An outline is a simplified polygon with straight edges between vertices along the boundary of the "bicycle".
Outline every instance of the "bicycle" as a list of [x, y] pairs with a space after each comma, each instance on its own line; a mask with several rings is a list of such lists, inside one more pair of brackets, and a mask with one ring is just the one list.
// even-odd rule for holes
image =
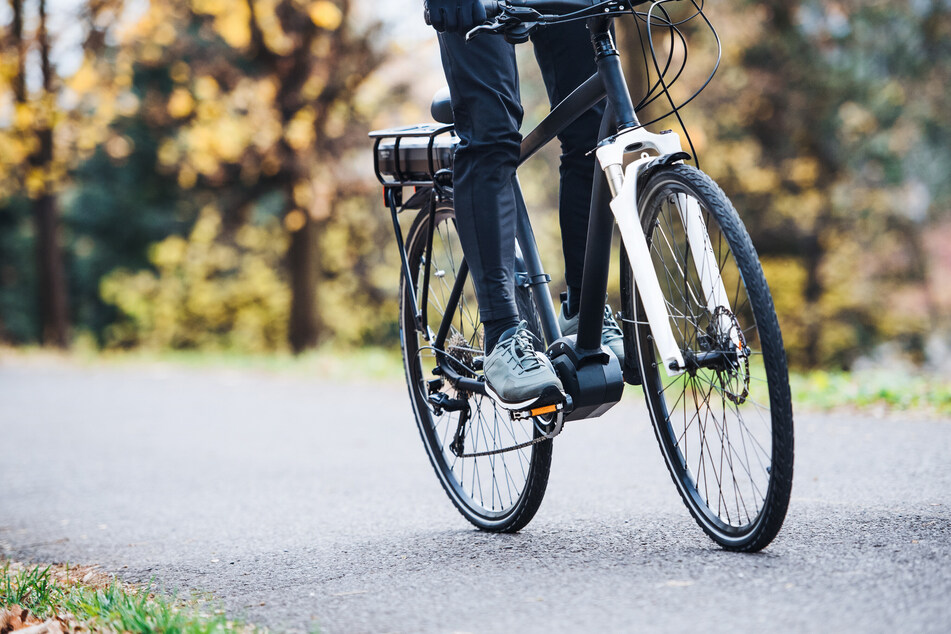
[[[374, 131], [374, 169], [384, 189], [401, 258], [400, 337], [410, 397], [423, 443], [444, 490], [464, 517], [483, 531], [514, 532], [526, 526], [539, 508], [547, 486], [553, 441], [567, 422], [600, 416], [620, 401], [625, 384], [642, 385], [655, 434], [671, 476], [687, 508], [705, 533], [727, 550], [758, 551], [771, 542], [782, 526], [790, 497], [793, 469], [793, 419], [785, 352], [770, 293], [748, 233], [728, 198], [708, 176], [684, 162], [690, 159], [675, 131], [651, 133], [639, 122], [612, 37], [612, 20], [632, 13], [681, 33], [662, 5], [673, 0], [656, 0], [645, 15], [633, 9], [644, 1], [538, 0], [483, 1], [490, 20], [466, 36], [501, 36], [523, 43], [534, 29], [565, 20], [587, 19], [599, 70], [559, 104], [522, 142], [522, 163], [583, 113], [606, 97], [608, 104], [594, 152], [600, 169], [594, 185], [577, 336], [562, 337], [525, 204], [515, 178], [517, 208], [516, 297], [520, 316], [542, 342], [568, 394], [562, 403], [526, 411], [506, 411], [487, 396], [480, 366], [484, 352], [476, 299], [455, 229], [452, 202], [452, 117], [447, 93], [438, 94], [431, 108], [437, 123]], [[614, 223], [621, 234], [621, 312], [625, 356], [624, 367], [600, 340], [611, 253]], [[403, 210], [419, 210], [404, 239], [397, 215]], [[665, 76], [671, 64], [661, 70], [651, 39], [651, 51], [662, 91], [670, 99]], [[416, 187], [404, 203], [404, 187]]]

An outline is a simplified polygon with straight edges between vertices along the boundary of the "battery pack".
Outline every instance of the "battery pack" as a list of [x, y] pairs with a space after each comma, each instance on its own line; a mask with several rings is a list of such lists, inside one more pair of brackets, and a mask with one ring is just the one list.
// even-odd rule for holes
[[377, 147], [378, 170], [385, 178], [400, 182], [411, 181], [432, 181], [433, 174], [439, 170], [452, 168], [454, 151], [458, 141], [456, 137], [443, 136], [435, 138], [415, 137], [395, 137], [382, 139]]

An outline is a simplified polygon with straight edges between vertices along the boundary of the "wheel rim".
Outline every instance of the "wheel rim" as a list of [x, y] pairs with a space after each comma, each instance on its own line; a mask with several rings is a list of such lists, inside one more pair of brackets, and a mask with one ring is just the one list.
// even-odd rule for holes
[[[418, 331], [404, 332], [408, 375], [414, 383], [414, 405], [427, 448], [447, 489], [464, 512], [485, 522], [502, 522], [516, 510], [528, 486], [534, 451], [533, 446], [494, 455], [462, 459], [450, 449], [458, 424], [460, 412], [443, 412], [437, 415], [428, 401], [428, 381], [437, 377], [431, 373], [436, 366], [436, 353]], [[466, 398], [470, 405], [471, 416], [465, 428], [465, 454], [490, 451], [521, 444], [534, 438], [536, 432], [531, 421], [514, 421], [487, 396], [458, 393], [447, 384], [441, 389], [454, 399]], [[429, 325], [435, 331], [442, 319], [462, 261], [462, 251], [451, 212], [439, 210], [433, 240], [430, 289], [427, 300]], [[462, 297], [454, 314], [446, 348], [453, 356], [471, 367], [471, 358], [483, 355], [482, 326], [471, 281], [467, 281]], [[423, 269], [421, 257], [414, 257], [412, 274], [419, 281]], [[417, 283], [417, 293], [422, 294], [421, 285]], [[416, 238], [425, 243], [425, 234]], [[418, 245], [420, 255], [425, 250]]]
[[[666, 458], [689, 505], [699, 513], [698, 518], [725, 540], [738, 540], [754, 531], [762, 517], [771, 486], [773, 412], [756, 317], [746, 285], [726, 238], [701, 197], [681, 183], [661, 182], [643, 199], [656, 203], [647, 211], [649, 240], [652, 257], [670, 313], [674, 334], [685, 358], [723, 358], [708, 368], [694, 364], [690, 371], [679, 377], [670, 377], [658, 368], [659, 361], [644, 324], [638, 324], [639, 340], [648, 344], [642, 345], [641, 366], [648, 398], [654, 400], [652, 411]], [[699, 203], [731, 308], [730, 315], [712, 313], [706, 304], [679, 210], [687, 195]], [[733, 353], [738, 339], [749, 349], [749, 355]]]

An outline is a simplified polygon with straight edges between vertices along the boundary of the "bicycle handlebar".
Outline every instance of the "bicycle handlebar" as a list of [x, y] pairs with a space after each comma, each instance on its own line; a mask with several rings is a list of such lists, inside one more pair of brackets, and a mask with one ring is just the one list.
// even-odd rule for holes
[[531, 9], [543, 14], [552, 14], [556, 15], [569, 13], [587, 8], [597, 3], [590, 0], [482, 0], [487, 14], [488, 19], [492, 19], [498, 15], [502, 9], [509, 7], [516, 8]]
[[569, 13], [588, 8], [604, 0], [487, 0], [482, 0], [488, 19], [495, 18], [504, 8], [512, 8], [531, 9], [543, 14], [552, 14], [557, 15]]
[[[500, 15], [504, 10], [509, 8], [533, 10], [541, 14], [552, 14], [556, 15], [570, 13], [588, 8], [599, 3], [598, 1], [586, 0], [481, 0], [487, 16], [487, 20], [491, 21]], [[430, 13], [427, 6], [425, 13], [425, 21], [427, 25], [431, 25]], [[632, 0], [631, 5], [640, 4], [646, 0]]]

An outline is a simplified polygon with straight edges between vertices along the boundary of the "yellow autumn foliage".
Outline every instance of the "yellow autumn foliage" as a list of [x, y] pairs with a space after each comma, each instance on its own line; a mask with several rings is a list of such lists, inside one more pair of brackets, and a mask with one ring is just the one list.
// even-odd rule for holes
[[245, 225], [229, 240], [222, 235], [221, 215], [213, 206], [204, 208], [189, 237], [171, 236], [153, 246], [149, 257], [155, 271], [114, 271], [101, 281], [100, 292], [104, 301], [117, 307], [123, 316], [107, 331], [107, 345], [114, 347], [140, 346], [151, 349], [239, 350], [249, 352], [275, 351], [285, 347], [290, 299], [288, 286], [279, 273], [287, 242], [284, 232], [275, 221], [266, 226]]
[[331, 2], [324, 0], [319, 0], [311, 5], [309, 12], [310, 17], [314, 24], [320, 28], [328, 30], [336, 30], [340, 26], [343, 16], [339, 8]]
[[175, 88], [169, 97], [167, 108], [169, 115], [175, 118], [185, 118], [193, 112], [195, 103], [191, 94], [187, 89], [181, 88]]

